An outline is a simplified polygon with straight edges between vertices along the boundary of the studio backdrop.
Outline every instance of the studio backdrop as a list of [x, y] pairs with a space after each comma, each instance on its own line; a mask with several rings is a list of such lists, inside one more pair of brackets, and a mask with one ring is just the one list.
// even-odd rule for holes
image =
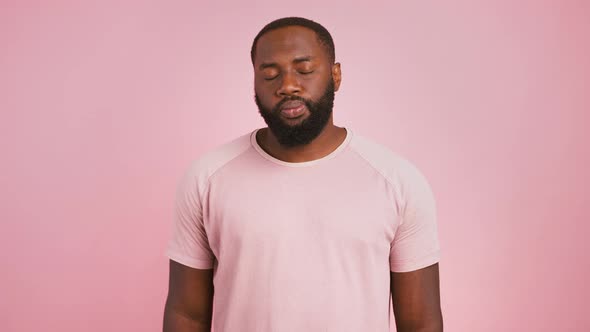
[[589, 293], [590, 170], [590, 5], [588, 1], [549, 1], [366, 1], [354, 4], [342, 1], [277, 2], [273, 1], [1, 1], [0, 10], [0, 330], [5, 332], [36, 331], [161, 331], [169, 264], [164, 252], [170, 233], [175, 186], [191, 161], [204, 152], [264, 125], [254, 102], [253, 75], [249, 54], [252, 39], [265, 23], [283, 16], [301, 16], [319, 21], [334, 35], [337, 61], [342, 64], [342, 85], [335, 98], [334, 123], [380, 142], [413, 162], [426, 175], [436, 196], [441, 247], [441, 291], [445, 330], [453, 332], [590, 331]]

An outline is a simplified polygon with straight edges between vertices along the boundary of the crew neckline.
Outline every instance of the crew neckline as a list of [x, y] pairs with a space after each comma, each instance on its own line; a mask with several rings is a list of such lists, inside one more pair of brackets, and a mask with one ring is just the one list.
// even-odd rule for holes
[[348, 128], [344, 127], [346, 131], [346, 136], [342, 143], [335, 149], [327, 155], [323, 157], [316, 159], [308, 161], [302, 162], [287, 162], [274, 157], [265, 151], [258, 143], [256, 138], [257, 132], [264, 128], [259, 128], [254, 130], [250, 135], [250, 141], [253, 148], [264, 158], [276, 164], [289, 167], [306, 167], [313, 166], [331, 159], [335, 157], [340, 154], [340, 152], [346, 148], [351, 140], [354, 133]]

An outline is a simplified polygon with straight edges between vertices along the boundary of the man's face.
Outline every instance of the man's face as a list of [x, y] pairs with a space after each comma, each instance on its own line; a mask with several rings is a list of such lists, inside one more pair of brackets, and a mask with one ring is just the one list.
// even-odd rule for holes
[[307, 144], [319, 135], [330, 119], [333, 106], [334, 92], [338, 89], [340, 82], [340, 72], [339, 64], [332, 64], [327, 51], [319, 42], [314, 31], [305, 27], [291, 26], [267, 32], [258, 40], [254, 64], [255, 80], [255, 99], [260, 112], [272, 133], [276, 136], [280, 144], [286, 147], [291, 147]]

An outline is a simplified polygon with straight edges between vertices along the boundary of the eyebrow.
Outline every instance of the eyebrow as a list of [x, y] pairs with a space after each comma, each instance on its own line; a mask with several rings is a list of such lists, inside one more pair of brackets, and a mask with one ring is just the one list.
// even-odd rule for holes
[[[314, 57], [312, 56], [299, 56], [301, 57], [297, 57], [292, 61], [297, 64], [303, 62], [308, 62], [314, 59]], [[271, 62], [273, 63], [262, 63], [259, 67], [260, 70], [271, 67], [277, 67], [277, 63]]]
[[310, 61], [315, 57], [309, 56], [301, 56], [303, 57], [299, 57], [295, 58], [293, 62], [296, 63], [306, 62]]

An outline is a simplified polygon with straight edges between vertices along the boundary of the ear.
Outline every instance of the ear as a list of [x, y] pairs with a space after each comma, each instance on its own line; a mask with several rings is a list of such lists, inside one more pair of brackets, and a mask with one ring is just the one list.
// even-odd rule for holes
[[334, 90], [337, 91], [338, 91], [339, 88], [341, 83], [341, 67], [340, 63], [334, 63], [336, 64], [332, 65], [332, 77], [334, 85]]

